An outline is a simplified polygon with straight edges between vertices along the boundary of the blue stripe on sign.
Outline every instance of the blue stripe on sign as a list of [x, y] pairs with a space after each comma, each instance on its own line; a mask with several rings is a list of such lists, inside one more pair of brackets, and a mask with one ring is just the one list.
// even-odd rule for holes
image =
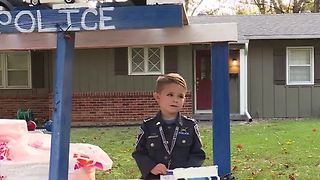
[[25, 33], [36, 32], [54, 32], [67, 29], [71, 31], [99, 30], [116, 29], [127, 29], [150, 28], [180, 27], [183, 25], [182, 14], [182, 9], [181, 5], [159, 5], [155, 6], [136, 6], [114, 7], [102, 7], [94, 9], [85, 8], [52, 10], [53, 9], [37, 10], [4, 11], [0, 11], [0, 33], [17, 33], [21, 32]]

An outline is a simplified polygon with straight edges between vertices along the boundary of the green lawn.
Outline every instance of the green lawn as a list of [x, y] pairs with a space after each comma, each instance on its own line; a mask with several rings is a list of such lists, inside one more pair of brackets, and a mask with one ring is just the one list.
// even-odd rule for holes
[[[233, 124], [231, 128], [231, 139], [232, 165], [233, 173], [236, 178], [241, 180], [260, 179], [289, 179], [290, 176], [296, 179], [320, 179], [320, 128], [320, 119], [307, 119], [303, 120], [273, 120], [247, 124]], [[110, 127], [106, 128], [73, 128], [71, 132], [71, 141], [94, 144], [99, 146], [106, 151], [114, 162], [111, 174], [101, 171], [97, 171], [97, 180], [112, 179], [139, 178], [140, 175], [136, 165], [131, 155], [134, 145], [138, 127]], [[201, 123], [200, 127], [203, 144], [207, 155], [205, 165], [212, 165], [212, 133], [210, 123]]]

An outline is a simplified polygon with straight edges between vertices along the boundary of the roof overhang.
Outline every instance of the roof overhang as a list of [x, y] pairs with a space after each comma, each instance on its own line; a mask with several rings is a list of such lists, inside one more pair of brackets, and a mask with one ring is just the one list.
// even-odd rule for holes
[[280, 35], [245, 35], [246, 39], [251, 40], [263, 40], [286, 39], [316, 39], [320, 38], [320, 34], [282, 34], [284, 35], [278, 34]]
[[[95, 31], [76, 32], [76, 38], [75, 47], [79, 49], [90, 48], [105, 48], [124, 47], [133, 46], [168, 45], [196, 44], [216, 42], [236, 42], [238, 37], [237, 32], [237, 23], [216, 23], [214, 24], [197, 24], [174, 28], [150, 29], [139, 29], [117, 30]], [[0, 42], [6, 42], [4, 43], [0, 43], [0, 51], [9, 50], [31, 50], [52, 49], [56, 49], [56, 33], [22, 33], [18, 34], [0, 34]]]
[[232, 42], [229, 44], [245, 44], [250, 42], [248, 41], [255, 40], [282, 40], [299, 39], [301, 40], [306, 39], [320, 39], [320, 34], [280, 34], [276, 35], [244, 35], [242, 39], [238, 39], [238, 41], [236, 42]]

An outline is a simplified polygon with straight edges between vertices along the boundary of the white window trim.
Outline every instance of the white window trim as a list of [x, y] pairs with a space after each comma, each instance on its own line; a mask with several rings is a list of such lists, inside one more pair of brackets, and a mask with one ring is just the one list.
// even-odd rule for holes
[[[27, 55], [28, 73], [28, 85], [26, 86], [9, 86], [8, 83], [8, 79], [7, 62], [7, 52], [4, 53], [1, 53], [0, 60], [0, 61], [2, 68], [2, 86], [0, 86], [0, 89], [31, 89], [32, 87], [32, 81], [31, 74], [32, 76], [31, 59], [31, 53], [32, 52], [28, 51], [24, 53], [28, 54]], [[8, 52], [9, 53], [16, 53], [14, 52]]]
[[4, 62], [5, 54], [4, 53], [0, 53], [0, 57], [1, 71], [0, 72], [2, 76], [1, 81], [0, 87], [2, 90], [5, 86], [5, 82], [4, 78], [5, 80], [4, 72], [5, 74]]
[[[164, 46], [159, 46], [141, 47], [138, 46], [134, 47], [128, 47], [128, 75], [159, 75], [164, 74]], [[160, 48], [160, 72], [148, 72], [148, 49], [153, 47]], [[144, 50], [144, 68], [145, 72], [132, 72], [132, 48], [143, 48]]]
[[[286, 47], [286, 84], [289, 85], [314, 85], [314, 47], [312, 46], [294, 46], [292, 47]], [[310, 53], [311, 61], [310, 66], [311, 64], [310, 76], [311, 80], [310, 82], [306, 82], [296, 83], [298, 82], [290, 83], [289, 80], [289, 49], [305, 49], [307, 48], [311, 49]]]

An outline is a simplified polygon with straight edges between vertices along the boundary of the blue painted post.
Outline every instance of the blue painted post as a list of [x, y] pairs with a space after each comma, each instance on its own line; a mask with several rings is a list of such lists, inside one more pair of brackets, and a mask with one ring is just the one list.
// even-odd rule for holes
[[231, 168], [230, 145], [230, 125], [229, 92], [229, 77], [228, 64], [229, 50], [227, 42], [222, 42], [220, 43], [214, 43], [211, 50], [212, 78], [212, 101], [213, 109], [212, 107], [213, 121], [213, 144], [214, 164], [218, 164], [218, 172], [219, 176], [224, 176], [231, 173]]
[[74, 47], [75, 33], [73, 32], [66, 34], [63, 32], [58, 32], [57, 35], [56, 66], [55, 75], [54, 104], [53, 123], [53, 131], [51, 143], [50, 165], [49, 180], [67, 180], [68, 178], [69, 147], [72, 106], [72, 72], [74, 51]]

